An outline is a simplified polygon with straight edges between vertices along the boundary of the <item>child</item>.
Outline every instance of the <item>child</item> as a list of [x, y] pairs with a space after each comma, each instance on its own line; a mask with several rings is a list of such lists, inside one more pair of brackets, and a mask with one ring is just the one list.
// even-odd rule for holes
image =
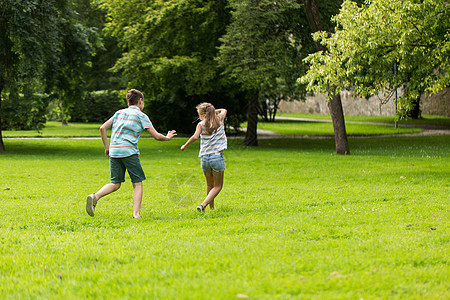
[[223, 152], [227, 147], [227, 140], [223, 124], [227, 113], [227, 109], [215, 109], [213, 105], [209, 103], [200, 103], [196, 108], [201, 122], [198, 123], [195, 132], [185, 144], [180, 148], [183, 151], [200, 137], [201, 139], [199, 157], [201, 157], [201, 167], [206, 178], [207, 190], [207, 196], [203, 202], [197, 208], [198, 211], [203, 212], [209, 203], [210, 209], [214, 209], [214, 200], [221, 190], [223, 185], [225, 165]]
[[[142, 112], [144, 108], [144, 97], [142, 93], [136, 89], [132, 89], [127, 92], [126, 96], [128, 108], [117, 111], [113, 116], [100, 127], [101, 136], [105, 149], [105, 155], [110, 158], [110, 163], [111, 183], [105, 185], [96, 193], [87, 196], [86, 211], [90, 216], [94, 216], [95, 208], [98, 202], [102, 197], [118, 190], [125, 179], [125, 169], [129, 173], [133, 186], [133, 218], [140, 218], [140, 212], [143, 193], [143, 186], [142, 182], [146, 178], [139, 159], [139, 151], [137, 144], [141, 133], [145, 128], [157, 141], [167, 141], [173, 138], [176, 134], [175, 130], [169, 131], [166, 137], [155, 130], [150, 120], [146, 114]], [[112, 127], [110, 145], [108, 144], [107, 129]]]

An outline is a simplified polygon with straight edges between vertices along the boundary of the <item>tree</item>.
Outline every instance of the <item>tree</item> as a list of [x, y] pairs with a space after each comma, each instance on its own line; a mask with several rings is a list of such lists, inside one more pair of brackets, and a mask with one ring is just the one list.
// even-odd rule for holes
[[[233, 17], [226, 34], [222, 39], [218, 60], [230, 76], [242, 84], [242, 86], [252, 92], [252, 96], [248, 99], [248, 124], [246, 136], [244, 143], [248, 145], [257, 145], [257, 135], [258, 103], [263, 103], [268, 98], [276, 99], [281, 97], [286, 100], [304, 97], [305, 91], [304, 86], [296, 85], [296, 79], [306, 72], [306, 65], [301, 63], [302, 59], [314, 51], [314, 43], [311, 37], [311, 32], [316, 30], [313, 21], [317, 21], [321, 28], [329, 29], [330, 16], [338, 12], [341, 1], [322, 1], [318, 3], [314, 1], [267, 1], [246, 0], [244, 1], [230, 1]], [[324, 22], [319, 18], [319, 6]], [[314, 14], [317, 19], [307, 18]]]
[[[347, 135], [345, 126], [345, 122], [340, 93], [333, 84], [326, 87], [329, 89], [329, 100], [328, 105], [333, 124], [335, 139], [335, 145], [337, 154], [350, 154]], [[304, 9], [311, 29], [313, 33], [322, 32], [322, 23], [320, 19], [319, 8], [316, 0], [304, 0]], [[315, 38], [316, 43], [317, 53], [327, 52], [328, 50], [325, 45], [319, 44]], [[309, 87], [311, 90], [311, 81]]]
[[91, 59], [92, 66], [88, 71], [83, 74], [86, 90], [89, 92], [110, 90], [122, 90], [126, 88], [127, 82], [126, 78], [117, 72], [113, 72], [111, 69], [122, 55], [122, 48], [119, 47], [116, 39], [109, 35], [105, 34], [104, 30], [106, 19], [105, 12], [94, 5], [91, 0], [73, 0], [77, 18], [83, 26], [97, 32], [100, 37], [94, 45], [95, 54]]
[[280, 1], [233, 0], [229, 2], [232, 10], [232, 22], [228, 25], [226, 34], [220, 39], [222, 43], [217, 60], [224, 69], [226, 74], [241, 84], [244, 89], [250, 91], [248, 102], [247, 130], [244, 145], [257, 146], [257, 128], [259, 104], [267, 99], [276, 99], [280, 97], [293, 97], [300, 93], [301, 89], [295, 84], [295, 80], [302, 68], [301, 61], [301, 44], [305, 25], [298, 16], [301, 14], [301, 6], [295, 1], [286, 0]]
[[79, 0], [72, 0], [64, 6], [60, 6], [58, 12], [59, 16], [57, 20], [58, 36], [59, 42], [57, 46], [59, 50], [57, 60], [58, 64], [48, 64], [46, 80], [47, 86], [47, 93], [53, 98], [57, 99], [60, 106], [62, 124], [67, 126], [67, 122], [70, 118], [71, 109], [80, 99], [84, 99], [84, 94], [86, 90], [85, 78], [85, 74], [90, 71], [92, 57], [95, 53], [95, 50], [102, 47], [97, 27], [90, 27], [82, 25], [83, 19], [87, 16], [77, 13], [76, 9], [80, 9], [84, 2]]
[[310, 63], [311, 67], [307, 74], [302, 78], [302, 82], [308, 83], [308, 88], [317, 92], [328, 92], [330, 97], [334, 91], [349, 89], [366, 98], [381, 91], [395, 90], [403, 86], [404, 92], [400, 100], [400, 111], [407, 111], [424, 91], [436, 92], [450, 84], [450, 32], [450, 6], [444, 0], [408, 1], [393, 0], [389, 1], [373, 0], [361, 6], [351, 1], [345, 1], [340, 12], [334, 19], [336, 27], [335, 33], [329, 34], [320, 31], [313, 37], [328, 49], [309, 56], [306, 61]]
[[[73, 56], [82, 55], [79, 51], [69, 53], [64, 50], [78, 50], [70, 48], [79, 42], [86, 46], [86, 39], [85, 30], [79, 25], [70, 21], [70, 3], [64, 0], [44, 1], [20, 1], [2, 0], [0, 8], [0, 140], [0, 153], [5, 151], [1, 130], [4, 126], [2, 117], [3, 113], [1, 103], [14, 103], [24, 98], [33, 97], [38, 93], [49, 92], [53, 86], [57, 86], [65, 90], [57, 81], [58, 79], [70, 80], [75, 78], [70, 76], [74, 70], [68, 69], [68, 63], [62, 59], [66, 53], [66, 58], [73, 60], [80, 59], [75, 57], [69, 58], [69, 55]], [[31, 126], [35, 128], [42, 127], [46, 119], [38, 117], [32, 120]], [[37, 107], [26, 107], [13, 105], [9, 106], [27, 110], [19, 113], [26, 115], [26, 111], [35, 111]], [[70, 67], [78, 67], [79, 65], [71, 64]]]
[[230, 18], [229, 11], [226, 7], [227, 1], [198, 1], [194, 0], [160, 1], [132, 0], [127, 1], [107, 0], [97, 0], [98, 4], [107, 14], [106, 32], [117, 39], [124, 52], [123, 57], [118, 60], [114, 68], [128, 77], [129, 87], [141, 89], [149, 103], [145, 107], [154, 122], [164, 129], [175, 128], [179, 131], [191, 132], [193, 118], [196, 114], [194, 107], [199, 103], [205, 101], [212, 102], [217, 106], [226, 106], [230, 114], [228, 122], [240, 123], [240, 100], [245, 92], [241, 91], [240, 87], [221, 75], [221, 71], [215, 59], [220, 38], [223, 34]]
[[[53, 2], [47, 1], [38, 1], [43, 3], [20, 1], [2, 0], [0, 8], [0, 94], [1, 98], [0, 105], [0, 152], [4, 152], [5, 149], [1, 133], [1, 129], [3, 128], [1, 103], [9, 99], [12, 101], [19, 98], [19, 93], [24, 86], [36, 86], [37, 83], [35, 79], [43, 76], [45, 66], [47, 62], [51, 62], [53, 58], [57, 57], [57, 49], [45, 46], [54, 45], [57, 41], [57, 30], [56, 9]], [[39, 122], [35, 126], [40, 126]]]

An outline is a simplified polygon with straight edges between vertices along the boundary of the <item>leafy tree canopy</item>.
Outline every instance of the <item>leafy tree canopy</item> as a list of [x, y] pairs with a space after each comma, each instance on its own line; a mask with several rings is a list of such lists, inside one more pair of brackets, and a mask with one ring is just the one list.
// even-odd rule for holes
[[[176, 126], [179, 131], [192, 124], [195, 105], [202, 101], [210, 101], [217, 105], [226, 105], [228, 109], [235, 97], [239, 97], [239, 91], [235, 85], [223, 77], [215, 59], [220, 38], [223, 34], [230, 17], [226, 7], [227, 1], [188, 1], [184, 0], [164, 1], [130, 0], [125, 1], [115, 0], [97, 0], [96, 2], [107, 14], [106, 31], [117, 39], [124, 52], [122, 57], [117, 62], [114, 69], [123, 72], [128, 79], [130, 87], [137, 88], [144, 92], [146, 98], [151, 100], [148, 109], [154, 111], [151, 115], [158, 125], [166, 129]], [[169, 112], [172, 116], [168, 119], [161, 116], [168, 116]], [[190, 108], [193, 113], [185, 114]], [[231, 115], [239, 112], [230, 110]], [[155, 115], [155, 111], [162, 112]]]
[[310, 55], [306, 60], [311, 66], [308, 73], [299, 80], [308, 84], [308, 89], [317, 92], [327, 92], [330, 97], [335, 93], [329, 89], [335, 87], [337, 91], [352, 88], [358, 94], [365, 97], [375, 94], [380, 91], [394, 89], [404, 84], [406, 102], [418, 97], [425, 91], [437, 92], [450, 83], [450, 8], [449, 4], [442, 0], [428, 0], [422, 1], [406, 0], [376, 0], [366, 1], [364, 5], [358, 6], [355, 2], [346, 0], [343, 4], [340, 13], [333, 18], [336, 23], [335, 33], [319, 32], [314, 35], [314, 39], [320, 41], [328, 49]]
[[[1, 128], [14, 128], [24, 129], [37, 128], [42, 127], [45, 120], [45, 109], [49, 94], [64, 98], [67, 104], [71, 102], [67, 99], [73, 99], [74, 91], [79, 91], [83, 68], [87, 66], [90, 58], [93, 53], [92, 43], [96, 41], [95, 29], [87, 28], [81, 25], [73, 9], [73, 2], [68, 0], [35, 0], [31, 1], [17, 0], [0, 0], [0, 7], [0, 141], [0, 152], [5, 151], [1, 137]], [[7, 108], [6, 113], [1, 107]], [[20, 105], [15, 104], [20, 101]]]

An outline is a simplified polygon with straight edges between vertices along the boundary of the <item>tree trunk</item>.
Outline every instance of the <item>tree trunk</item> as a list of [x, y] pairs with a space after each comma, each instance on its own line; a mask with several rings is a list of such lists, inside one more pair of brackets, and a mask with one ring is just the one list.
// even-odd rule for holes
[[411, 101], [412, 105], [412, 109], [408, 112], [408, 115], [413, 119], [418, 119], [421, 117], [420, 100], [421, 97], [420, 96], [415, 99], [412, 99]]
[[248, 111], [247, 128], [246, 135], [244, 141], [244, 145], [249, 146], [257, 146], [258, 144], [257, 137], [257, 133], [258, 111], [258, 103], [259, 93], [256, 93], [256, 95], [250, 98], [248, 104]]
[[63, 126], [68, 125], [66, 118], [66, 116], [64, 110], [65, 108], [62, 100], [59, 100], [59, 104], [61, 112], [60, 116], [61, 120], [61, 125]]
[[340, 93], [336, 93], [333, 97], [331, 101], [328, 102], [328, 107], [330, 111], [331, 116], [334, 130], [336, 150], [336, 154], [349, 155], [350, 153], [348, 142], [342, 105]]
[[2, 113], [1, 104], [2, 100], [1, 97], [3, 89], [3, 83], [0, 83], [0, 153], [4, 153], [5, 152], [5, 148], [2, 135]]
[[[313, 33], [318, 31], [322, 31], [322, 27], [321, 24], [319, 11], [317, 1], [315, 0], [304, 0], [303, 3], [304, 11], [306, 15], [309, 25]], [[322, 45], [319, 41], [315, 41], [315, 44], [318, 51], [322, 51], [327, 49]]]
[[[349, 146], [345, 127], [345, 123], [341, 99], [339, 91], [335, 95], [334, 93], [332, 100], [328, 104], [328, 105], [333, 123], [335, 139], [336, 149], [337, 154], [343, 154], [347, 155], [350, 154]], [[304, 0], [303, 3], [305, 13], [307, 17], [308, 22], [311, 28], [312, 32], [322, 31], [320, 16], [317, 3], [317, 0]], [[326, 50], [325, 46], [319, 43], [321, 42], [316, 42], [316, 47], [318, 51], [322, 51]]]

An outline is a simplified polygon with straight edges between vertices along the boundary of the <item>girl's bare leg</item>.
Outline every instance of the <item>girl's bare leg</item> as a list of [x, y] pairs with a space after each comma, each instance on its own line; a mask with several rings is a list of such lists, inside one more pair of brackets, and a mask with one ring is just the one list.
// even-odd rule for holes
[[[212, 171], [206, 171], [208, 172], [204, 172], [206, 180], [207, 186], [206, 191], [207, 196], [213, 188], [214, 186], [214, 179]], [[214, 209], [214, 199], [208, 204], [210, 205], [210, 209]]]
[[[218, 172], [211, 171], [207, 172], [204, 172], [207, 180], [207, 186], [208, 184], [208, 176], [211, 181], [211, 177], [212, 174], [212, 178], [213, 186], [209, 191], [207, 196], [205, 200], [203, 201], [202, 206], [205, 207], [212, 202], [214, 206], [213, 202], [215, 198], [219, 193], [221, 190], [223, 186], [224, 172]], [[210, 174], [206, 173], [211, 173], [211, 175]]]
[[141, 182], [136, 182], [138, 183], [133, 183], [133, 190], [134, 188], [133, 197], [133, 217], [136, 218], [140, 218], [140, 213], [142, 200], [143, 194], [143, 183]]

